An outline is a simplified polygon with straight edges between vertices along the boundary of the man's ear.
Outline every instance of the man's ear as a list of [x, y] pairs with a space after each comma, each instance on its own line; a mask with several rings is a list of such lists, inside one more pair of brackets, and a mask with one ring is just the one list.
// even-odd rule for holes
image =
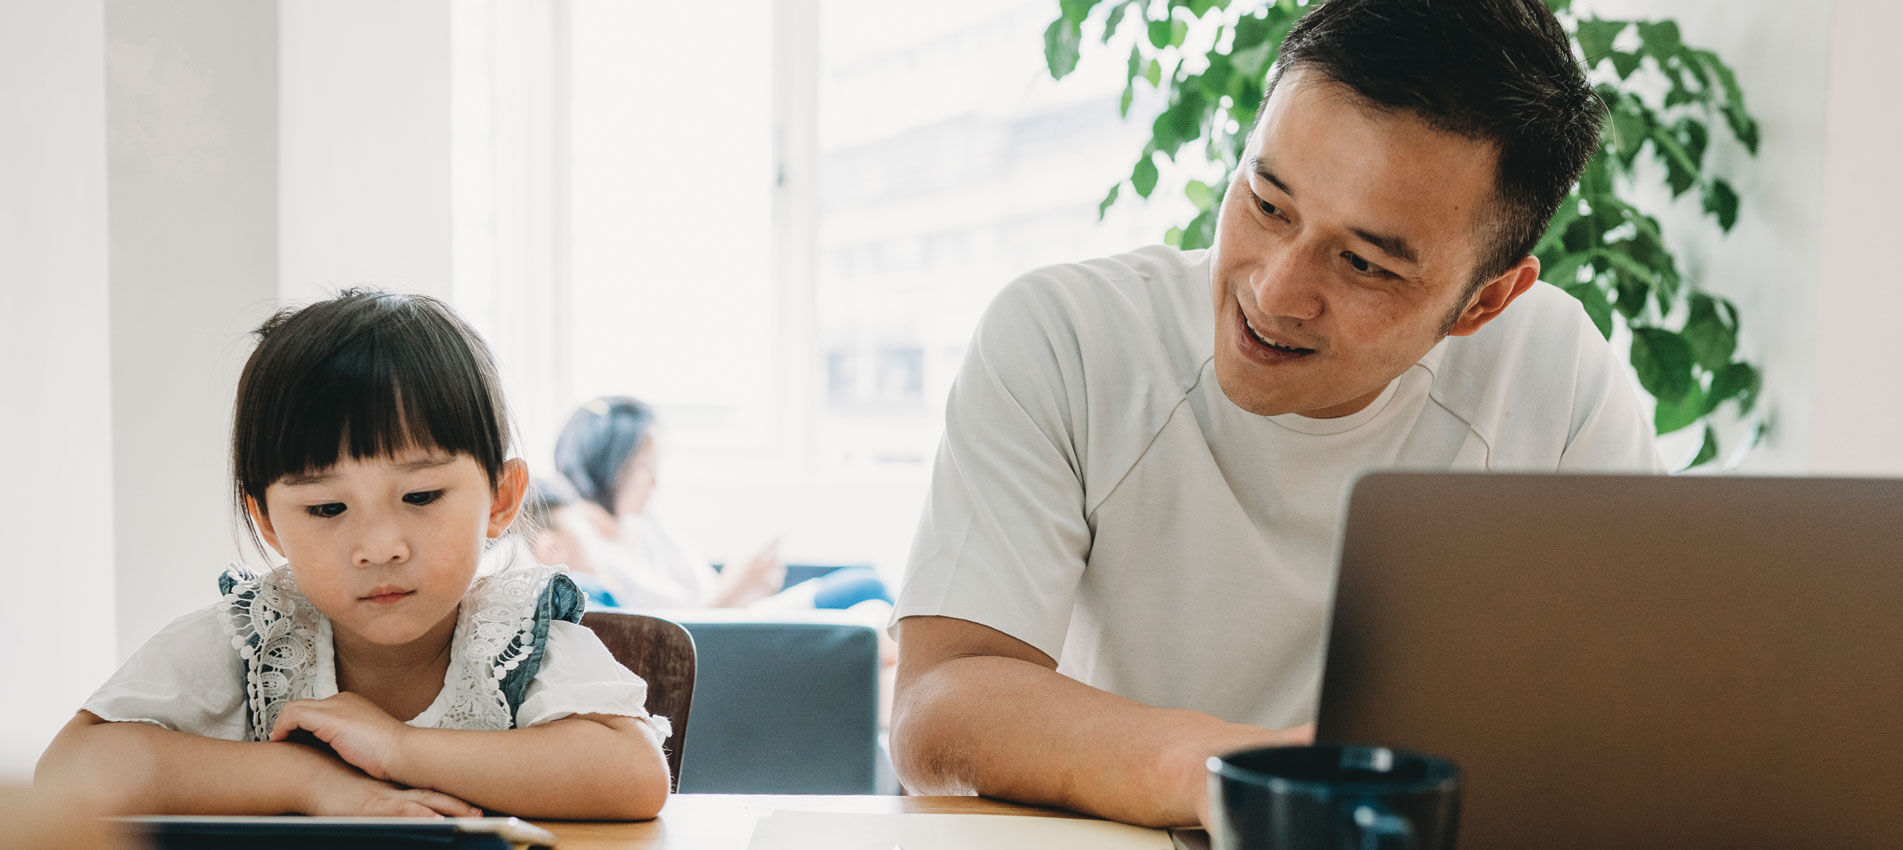
[[526, 463], [518, 457], [506, 460], [501, 476], [496, 485], [487, 527], [487, 537], [492, 539], [500, 537], [510, 526], [521, 507], [528, 490], [529, 480]]
[[245, 502], [246, 508], [256, 529], [271, 549], [282, 557], [286, 557], [280, 544], [269, 516], [256, 499], [250, 496], [245, 496]]
[[1541, 265], [1537, 258], [1529, 255], [1502, 274], [1486, 282], [1474, 293], [1448, 330], [1448, 334], [1454, 336], [1467, 336], [1476, 332], [1503, 312], [1507, 306], [1539, 280]]

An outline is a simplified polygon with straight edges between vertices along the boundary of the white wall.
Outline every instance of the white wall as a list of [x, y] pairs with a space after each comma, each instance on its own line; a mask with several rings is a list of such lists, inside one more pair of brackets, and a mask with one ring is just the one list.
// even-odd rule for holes
[[97, 0], [44, 3], [33, 0], [3, 0], [0, 5], [0, 126], [0, 249], [0, 438], [10, 481], [0, 492], [0, 535], [8, 554], [0, 566], [0, 644], [8, 649], [8, 685], [0, 702], [0, 782], [23, 780], [49, 738], [114, 665], [113, 576], [114, 521], [109, 350], [103, 2]]
[[1903, 31], [1903, 8], [1890, 0], [1835, 0], [1830, 26], [1829, 81], [1825, 122], [1826, 158], [1817, 351], [1815, 368], [1813, 468], [1820, 473], [1903, 474], [1903, 376], [1899, 376], [1898, 322], [1903, 319], [1903, 269], [1894, 256], [1903, 217], [1897, 206], [1903, 195], [1903, 98], [1897, 94], [1897, 34]]
[[234, 555], [227, 457], [232, 394], [250, 342], [245, 334], [275, 307], [277, 265], [276, 188], [276, 7], [251, 0], [177, 0], [163, 4], [108, 0], [105, 14], [110, 219], [113, 445], [119, 652], [126, 655], [171, 619], [216, 599], [216, 574]]
[[346, 285], [365, 285], [447, 296], [452, 272], [451, 136], [452, 0], [280, 0], [281, 172], [278, 178], [282, 293], [292, 302], [309, 302]]

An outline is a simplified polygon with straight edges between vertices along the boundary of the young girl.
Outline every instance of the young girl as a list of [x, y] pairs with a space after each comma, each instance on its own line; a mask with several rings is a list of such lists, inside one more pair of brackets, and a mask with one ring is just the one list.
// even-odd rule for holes
[[615, 662], [593, 632], [577, 624], [582, 600], [567, 577], [513, 556], [509, 530], [528, 486], [525, 463], [506, 454], [509, 419], [490, 353], [478, 336], [443, 304], [423, 297], [350, 290], [340, 297], [267, 320], [239, 382], [232, 454], [236, 502], [249, 529], [289, 564], [259, 575], [234, 567], [221, 578], [222, 600], [167, 625], [90, 698], [50, 745], [37, 768], [40, 782], [85, 793], [116, 812], [153, 813], [476, 816], [484, 809], [542, 818], [646, 819], [658, 813], [670, 785], [661, 748], [669, 724], [645, 711], [646, 683]]

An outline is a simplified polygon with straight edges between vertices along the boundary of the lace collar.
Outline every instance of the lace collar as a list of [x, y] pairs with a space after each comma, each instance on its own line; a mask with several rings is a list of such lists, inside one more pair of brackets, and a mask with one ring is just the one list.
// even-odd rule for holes
[[[257, 575], [234, 563], [220, 579], [226, 604], [225, 629], [244, 667], [249, 739], [266, 741], [284, 704], [293, 700], [326, 698], [337, 693], [331, 622], [302, 595], [288, 566]], [[430, 706], [407, 723], [415, 726], [470, 730], [506, 730], [514, 726], [514, 711], [502, 685], [512, 672], [535, 655], [538, 599], [557, 569], [532, 564], [508, 567], [475, 580], [459, 608], [444, 686]]]

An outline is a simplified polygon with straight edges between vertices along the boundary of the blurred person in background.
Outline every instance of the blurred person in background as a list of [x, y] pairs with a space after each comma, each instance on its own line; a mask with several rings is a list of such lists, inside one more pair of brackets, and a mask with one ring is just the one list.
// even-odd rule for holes
[[696, 607], [875, 608], [889, 611], [890, 593], [869, 567], [845, 567], [785, 589], [786, 570], [776, 538], [758, 551], [718, 570], [649, 510], [659, 476], [654, 408], [630, 396], [612, 396], [593, 399], [575, 411], [561, 431], [555, 449], [555, 466], [573, 495], [553, 494], [547, 523], [550, 552], [538, 548], [538, 560], [557, 556], [575, 572], [590, 575], [606, 597], [597, 597], [601, 605], [641, 609]]

